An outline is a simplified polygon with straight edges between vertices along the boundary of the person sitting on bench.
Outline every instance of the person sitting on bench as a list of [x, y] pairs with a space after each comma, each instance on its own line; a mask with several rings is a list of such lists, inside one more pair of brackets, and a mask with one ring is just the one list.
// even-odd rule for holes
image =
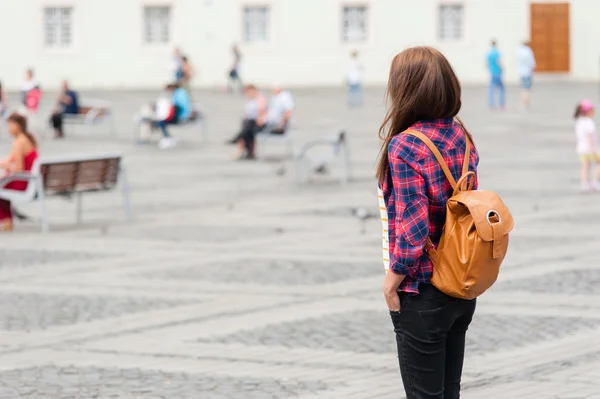
[[70, 89], [67, 81], [66, 80], [62, 82], [62, 89], [59, 95], [55, 109], [51, 116], [50, 122], [55, 131], [55, 138], [64, 138], [63, 121], [64, 114], [78, 114], [80, 110], [77, 93]]
[[167, 149], [173, 147], [176, 143], [176, 142], [167, 130], [167, 125], [181, 123], [186, 121], [191, 117], [193, 107], [189, 96], [185, 89], [181, 88], [178, 84], [170, 84], [166, 86], [166, 90], [170, 93], [171, 103], [171, 108], [166, 117], [157, 121], [153, 121], [155, 126], [160, 128], [164, 136], [159, 143], [159, 149]]
[[251, 160], [255, 160], [255, 135], [266, 126], [266, 116], [267, 110], [265, 98], [254, 85], [248, 85], [244, 87], [244, 93], [248, 100], [245, 107], [245, 115], [240, 132], [235, 138], [230, 141], [232, 143], [237, 143], [238, 147], [237, 160], [241, 160], [246, 159]]
[[280, 85], [275, 85], [273, 88], [273, 95], [270, 100], [269, 103], [267, 115], [267, 127], [266, 132], [273, 134], [285, 134], [289, 121], [293, 113], [295, 104], [292, 95], [288, 90], [284, 90]]

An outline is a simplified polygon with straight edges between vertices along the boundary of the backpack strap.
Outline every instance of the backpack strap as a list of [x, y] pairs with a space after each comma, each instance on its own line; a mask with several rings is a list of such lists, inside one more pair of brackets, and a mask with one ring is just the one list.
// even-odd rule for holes
[[[408, 134], [418, 138], [427, 146], [436, 158], [446, 177], [449, 181], [453, 189], [456, 189], [457, 185], [456, 181], [453, 176], [441, 153], [440, 152], [437, 147], [427, 136], [420, 132], [412, 130], [408, 130], [403, 133]], [[464, 171], [465, 164], [468, 171], [469, 161], [467, 157], [463, 166], [463, 171]], [[470, 152], [470, 150], [467, 144], [467, 148]]]
[[462, 172], [462, 176], [464, 176], [469, 172], [470, 160], [471, 145], [471, 141], [469, 137], [465, 131], [465, 136], [466, 146], [465, 155]]

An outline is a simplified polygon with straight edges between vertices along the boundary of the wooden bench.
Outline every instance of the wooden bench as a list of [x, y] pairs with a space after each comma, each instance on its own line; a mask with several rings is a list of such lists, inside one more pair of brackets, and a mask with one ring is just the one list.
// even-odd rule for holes
[[122, 186], [125, 216], [127, 220], [131, 220], [130, 192], [122, 156], [117, 154], [100, 155], [77, 157], [70, 157], [37, 161], [31, 172], [14, 174], [0, 180], [0, 187], [4, 187], [7, 183], [17, 180], [25, 180], [29, 182], [27, 189], [23, 191], [0, 189], [0, 198], [6, 199], [16, 204], [31, 202], [37, 198], [41, 208], [42, 232], [49, 232], [49, 225], [45, 201], [47, 196], [60, 196], [69, 198], [75, 195], [76, 201], [76, 219], [78, 224], [82, 222], [82, 197], [84, 193], [110, 190], [116, 187], [120, 178]]
[[[63, 114], [63, 123], [66, 125], [83, 125], [86, 133], [89, 133], [92, 126], [100, 124], [105, 122], [109, 124], [109, 130], [112, 135], [116, 135], [113, 106], [111, 102], [105, 100], [93, 99], [87, 99], [79, 108], [79, 114]], [[47, 121], [51, 117], [48, 114]]]

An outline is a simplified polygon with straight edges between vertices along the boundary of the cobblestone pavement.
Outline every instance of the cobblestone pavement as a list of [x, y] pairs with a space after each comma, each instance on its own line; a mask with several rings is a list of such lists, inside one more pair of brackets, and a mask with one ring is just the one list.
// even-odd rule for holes
[[[100, 125], [89, 135], [71, 128], [64, 142], [42, 141], [44, 156], [118, 151], [125, 154], [132, 184], [135, 221], [124, 223], [118, 192], [84, 196], [84, 223], [76, 226], [74, 203], [64, 199], [49, 199], [52, 233], [43, 237], [36, 222], [19, 223], [14, 233], [1, 235], [0, 254], [0, 398], [160, 398], [227, 399], [231, 398], [368, 399], [403, 398], [391, 324], [381, 297], [380, 222], [374, 218], [362, 223], [351, 214], [357, 206], [378, 213], [373, 168], [378, 146], [376, 134], [384, 112], [382, 89], [367, 90], [364, 109], [346, 111], [342, 90], [320, 89], [297, 91], [297, 144], [346, 128], [349, 135], [354, 165], [352, 183], [343, 187], [336, 182], [336, 168], [300, 187], [294, 183], [294, 170], [283, 149], [274, 144], [266, 148], [266, 162], [233, 163], [231, 148], [222, 144], [236, 130], [242, 99], [218, 93], [195, 93], [208, 115], [209, 143], [203, 143], [198, 126], [173, 129], [181, 141], [177, 148], [162, 153], [154, 146], [133, 146], [132, 114], [155, 93], [81, 93], [82, 100], [90, 96], [114, 100], [117, 108], [117, 140]], [[578, 194], [578, 160], [574, 153], [571, 113], [577, 99], [594, 96], [595, 86], [541, 83], [535, 88], [533, 109], [526, 113], [513, 106], [503, 113], [490, 113], [485, 107], [485, 88], [465, 88], [463, 118], [474, 135], [481, 153], [480, 186], [499, 191], [517, 218], [511, 248], [497, 285], [479, 300], [477, 314], [469, 332], [462, 398], [471, 399], [600, 399], [600, 196]], [[20, 210], [35, 217], [38, 209], [34, 203]], [[518, 102], [517, 88], [509, 89], [510, 104]], [[0, 138], [0, 150], [5, 153], [8, 143], [5, 134]]]

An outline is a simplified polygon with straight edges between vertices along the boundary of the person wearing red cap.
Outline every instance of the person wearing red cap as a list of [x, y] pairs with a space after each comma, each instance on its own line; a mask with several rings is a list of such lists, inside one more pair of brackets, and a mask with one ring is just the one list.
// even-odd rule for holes
[[[575, 128], [577, 139], [577, 151], [580, 157], [582, 165], [581, 174], [581, 188], [582, 192], [587, 193], [594, 191], [600, 191], [600, 149], [598, 146], [598, 138], [595, 123], [593, 119], [594, 113], [594, 104], [589, 100], [583, 100], [577, 106], [575, 113], [575, 120], [576, 118]], [[592, 164], [596, 165], [594, 177], [590, 178], [590, 171]]]

